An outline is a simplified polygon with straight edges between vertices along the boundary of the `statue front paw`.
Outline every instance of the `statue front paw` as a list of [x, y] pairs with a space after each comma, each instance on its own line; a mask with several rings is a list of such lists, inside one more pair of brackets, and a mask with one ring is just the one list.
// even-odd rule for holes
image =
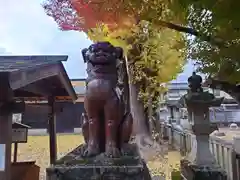
[[99, 146], [95, 145], [88, 145], [87, 149], [84, 151], [84, 157], [90, 157], [95, 156], [101, 153], [100, 152]]
[[106, 149], [105, 154], [107, 157], [114, 158], [120, 157], [120, 153], [121, 154], [119, 150], [116, 146], [109, 145], [105, 147], [107, 148]]

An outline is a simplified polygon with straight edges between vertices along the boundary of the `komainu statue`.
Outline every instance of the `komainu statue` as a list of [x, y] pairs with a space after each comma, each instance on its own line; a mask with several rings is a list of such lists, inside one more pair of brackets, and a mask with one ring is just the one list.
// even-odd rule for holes
[[87, 65], [87, 73], [88, 75], [86, 83], [86, 90], [84, 102], [85, 113], [82, 115], [83, 123], [82, 128], [85, 141], [87, 147], [84, 153], [84, 156], [88, 157], [97, 155], [104, 152], [109, 157], [119, 157], [121, 154], [121, 150], [124, 144], [128, 142], [130, 138], [132, 130], [132, 118], [129, 106], [128, 84], [126, 66], [123, 56], [123, 48], [115, 47], [108, 42], [98, 42], [93, 44], [88, 48], [82, 50], [82, 53], [84, 61]]

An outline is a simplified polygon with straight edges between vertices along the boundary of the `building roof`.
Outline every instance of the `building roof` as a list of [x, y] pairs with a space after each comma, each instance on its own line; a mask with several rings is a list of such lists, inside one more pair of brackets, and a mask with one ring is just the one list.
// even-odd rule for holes
[[0, 72], [12, 72], [16, 71], [29, 69], [31, 68], [35, 68], [39, 66], [48, 65], [63, 61], [67, 61], [68, 57], [69, 56], [48, 56], [44, 56], [40, 55], [42, 56], [0, 56]]
[[1, 78], [7, 78], [9, 82], [11, 88], [14, 92], [15, 98], [42, 97], [57, 96], [68, 96], [74, 101], [78, 98], [73, 88], [63, 65], [62, 62], [67, 60], [68, 56], [0, 56], [0, 68]]
[[180, 82], [182, 83], [172, 82], [167, 85], [167, 86], [169, 90], [185, 90], [189, 89], [188, 84], [189, 83]]

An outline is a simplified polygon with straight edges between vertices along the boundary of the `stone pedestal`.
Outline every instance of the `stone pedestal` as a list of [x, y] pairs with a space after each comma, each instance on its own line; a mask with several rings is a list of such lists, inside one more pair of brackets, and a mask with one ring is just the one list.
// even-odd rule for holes
[[101, 154], [95, 157], [91, 158], [82, 158], [82, 152], [85, 148], [83, 144], [56, 162], [54, 166], [47, 168], [46, 172], [47, 176], [47, 180], [151, 180], [151, 177], [144, 161], [140, 157], [136, 146], [127, 144], [124, 150], [124, 155], [119, 158], [108, 158]]
[[215, 129], [215, 127], [211, 125], [209, 118], [209, 107], [214, 106], [220, 106], [223, 99], [217, 99], [211, 94], [207, 92], [200, 92], [196, 93], [191, 93], [184, 96], [184, 103], [187, 108], [188, 112], [188, 118], [191, 125], [191, 132], [195, 135], [195, 139], [192, 143], [192, 147], [191, 151], [181, 162], [181, 172], [184, 179], [189, 180], [227, 180], [226, 174], [217, 163], [214, 156], [211, 152], [209, 146], [209, 136]]
[[212, 131], [213, 133], [213, 129], [211, 125], [210, 127], [210, 124], [206, 124], [202, 123], [204, 124], [198, 124], [192, 125], [192, 130], [195, 135], [195, 139], [192, 142], [192, 147], [191, 151], [186, 157], [186, 159], [193, 163], [198, 165], [201, 166], [205, 166], [214, 167], [217, 165], [216, 162], [215, 158], [213, 155], [210, 150], [209, 143], [209, 136]]
[[226, 172], [224, 172], [221, 168], [217, 167], [200, 166], [192, 164], [192, 163], [187, 160], [182, 160], [180, 166], [181, 164], [181, 171], [183, 180], [227, 180], [227, 176]]

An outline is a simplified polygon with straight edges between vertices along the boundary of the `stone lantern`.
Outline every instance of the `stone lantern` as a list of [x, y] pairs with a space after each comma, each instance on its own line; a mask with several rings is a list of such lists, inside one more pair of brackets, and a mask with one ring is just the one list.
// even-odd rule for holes
[[225, 180], [226, 175], [217, 163], [214, 156], [211, 152], [209, 146], [209, 136], [216, 128], [211, 125], [209, 117], [209, 107], [213, 107], [220, 106], [224, 98], [215, 98], [213, 94], [209, 93], [208, 91], [204, 92], [202, 88], [202, 78], [194, 72], [192, 76], [188, 78], [189, 88], [188, 93], [183, 96], [180, 100], [180, 104], [184, 107], [186, 107], [188, 112], [188, 119], [190, 126], [190, 131], [196, 136], [196, 140], [192, 142], [192, 147], [191, 151], [181, 162], [181, 169], [183, 178], [190, 180], [198, 180], [202, 179], [206, 180], [210, 179], [219, 180]]

